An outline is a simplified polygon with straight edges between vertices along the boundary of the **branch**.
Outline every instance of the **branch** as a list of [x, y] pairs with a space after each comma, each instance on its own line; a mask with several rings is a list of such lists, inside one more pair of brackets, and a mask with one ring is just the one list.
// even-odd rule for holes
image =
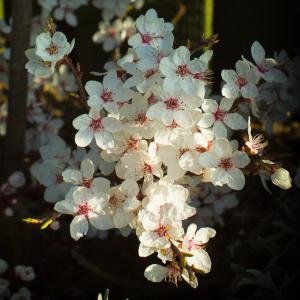
[[70, 71], [72, 72], [74, 76], [79, 89], [80, 100], [83, 105], [86, 106], [87, 106], [87, 97], [84, 86], [83, 87], [82, 76], [82, 72], [81, 72], [79, 64], [78, 64], [76, 68], [75, 67], [70, 57], [66, 56], [65, 56], [64, 60], [65, 64], [69, 67]]
[[205, 39], [201, 39], [199, 43], [195, 46], [190, 49], [191, 56], [195, 54], [197, 51], [202, 50], [206, 48], [211, 48], [220, 41], [218, 39], [218, 34], [215, 34]]

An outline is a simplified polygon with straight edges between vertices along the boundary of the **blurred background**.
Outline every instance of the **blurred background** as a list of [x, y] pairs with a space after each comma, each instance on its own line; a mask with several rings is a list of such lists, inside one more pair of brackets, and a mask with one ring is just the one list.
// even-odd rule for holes
[[[143, 276], [144, 268], [155, 261], [155, 257], [139, 258], [137, 252], [138, 242], [135, 236], [125, 238], [111, 231], [106, 239], [86, 238], [75, 243], [69, 236], [69, 218], [62, 222], [60, 230], [41, 230], [37, 227], [23, 223], [22, 218], [41, 215], [51, 211], [52, 206], [43, 201], [43, 188], [38, 188], [22, 194], [13, 217], [0, 216], [0, 258], [4, 258], [12, 265], [21, 264], [33, 266], [36, 274], [36, 279], [28, 284], [34, 299], [96, 299], [98, 293], [110, 288], [110, 299], [154, 300], [159, 299], [299, 299], [300, 295], [299, 281], [300, 243], [299, 237], [300, 221], [300, 212], [299, 191], [296, 187], [284, 192], [276, 188], [270, 196], [261, 186], [259, 178], [254, 178], [238, 196], [241, 204], [224, 215], [224, 226], [216, 225], [217, 237], [209, 244], [209, 251], [213, 264], [210, 274], [199, 278], [199, 287], [195, 291], [186, 285], [181, 285], [177, 288], [169, 283], [161, 284], [149, 284]], [[134, 19], [149, 8], [155, 8], [160, 16], [170, 22], [176, 15], [181, 4], [185, 5], [186, 11], [175, 26], [175, 45], [197, 44], [203, 35], [218, 33], [220, 42], [214, 46], [214, 54], [212, 65], [214, 72], [214, 90], [219, 90], [221, 80], [220, 73], [223, 68], [232, 68], [241, 55], [250, 56], [250, 48], [254, 40], [259, 40], [270, 56], [276, 51], [286, 49], [290, 56], [299, 55], [299, 9], [296, 1], [254, 0], [217, 0], [213, 1], [195, 0], [178, 1], [172, 0], [147, 0], [141, 11], [133, 11], [131, 15]], [[79, 26], [75, 28], [69, 26], [62, 22], [58, 22], [58, 28], [68, 36], [69, 40], [73, 37], [77, 40], [72, 56], [73, 60], [79, 62], [84, 73], [84, 81], [88, 80], [90, 71], [103, 71], [103, 65], [110, 58], [110, 54], [102, 51], [101, 46], [93, 43], [91, 38], [97, 28], [97, 24], [101, 19], [101, 12], [90, 6], [80, 7], [77, 13]], [[289, 153], [299, 152], [299, 126], [292, 129], [284, 129], [273, 136], [278, 152]], [[71, 125], [72, 117], [78, 114], [77, 110], [70, 112], [70, 120], [62, 132], [62, 136], [71, 143], [75, 132]], [[11, 14], [11, 1], [7, 0], [4, 4], [3, 17], [8, 21]], [[254, 268], [258, 273], [250, 276], [245, 270]], [[68, 103], [61, 103], [59, 109], [64, 110], [68, 109]], [[285, 164], [293, 169], [295, 162], [287, 160]], [[0, 138], [0, 149], [3, 142]], [[38, 9], [35, 3], [34, 11]], [[126, 47], [122, 47], [123, 54]]]

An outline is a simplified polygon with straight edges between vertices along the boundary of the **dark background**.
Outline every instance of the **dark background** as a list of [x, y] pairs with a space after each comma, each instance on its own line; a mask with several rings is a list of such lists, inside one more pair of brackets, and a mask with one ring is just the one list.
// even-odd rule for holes
[[[184, 284], [177, 288], [168, 283], [154, 284], [148, 283], [143, 276], [144, 268], [154, 262], [160, 263], [154, 256], [150, 258], [139, 258], [137, 252], [138, 243], [136, 237], [122, 238], [111, 232], [108, 238], [104, 240], [82, 238], [79, 242], [74, 242], [68, 234], [68, 226], [70, 219], [66, 217], [59, 231], [40, 231], [37, 227], [24, 224], [20, 220], [25, 217], [41, 215], [52, 209], [42, 200], [42, 190], [35, 190], [21, 199], [16, 216], [12, 218], [0, 216], [0, 258], [5, 258], [11, 266], [18, 264], [32, 265], [37, 275], [37, 279], [28, 285], [35, 299], [96, 299], [98, 294], [107, 288], [111, 290], [111, 299], [151, 300], [160, 299], [299, 299], [299, 219], [300, 215], [299, 192], [295, 187], [285, 193], [275, 188], [272, 197], [262, 188], [259, 179], [249, 181], [244, 191], [239, 193], [240, 205], [225, 215], [225, 224], [223, 228], [216, 226], [217, 236], [212, 240], [208, 249], [213, 263], [211, 274], [199, 277], [199, 288], [194, 290]], [[215, 88], [217, 92], [220, 82], [220, 71], [225, 68], [234, 68], [234, 64], [242, 54], [250, 58], [250, 47], [254, 40], [259, 40], [270, 56], [275, 50], [286, 49], [292, 55], [299, 54], [299, 9], [296, 1], [244, 0], [215, 0], [214, 21], [214, 32], [219, 34], [220, 42], [214, 48], [213, 69], [215, 73]], [[92, 43], [91, 36], [96, 30], [100, 15], [99, 11], [90, 7], [83, 7], [78, 11], [79, 25], [75, 30], [64, 24], [59, 24], [59, 29], [67, 34], [69, 38], [76, 37], [76, 44], [73, 56], [75, 61], [79, 61], [84, 71], [102, 71], [103, 63], [109, 58], [109, 54], [103, 53], [101, 46]], [[254, 287], [246, 287], [236, 292], [235, 283], [243, 268], [257, 269], [271, 272], [278, 286], [284, 281], [285, 273], [296, 278], [282, 294], [266, 294], [262, 296]], [[186, 44], [188, 39], [195, 43], [202, 37], [202, 1], [192, 0], [186, 1], [188, 6], [187, 13], [176, 26], [175, 41], [179, 41], [177, 45]], [[177, 12], [177, 2], [168, 0], [148, 0], [141, 12], [150, 7], [156, 8], [159, 15], [170, 21]], [[299, 147], [299, 136], [295, 135], [274, 137], [278, 150], [285, 153], [296, 152]], [[287, 162], [293, 176], [296, 163]], [[10, 11], [10, 3], [6, 1], [7, 16]], [[230, 247], [234, 249], [234, 256], [230, 255]], [[133, 17], [140, 13], [134, 12]], [[278, 229], [276, 223], [281, 224]]]

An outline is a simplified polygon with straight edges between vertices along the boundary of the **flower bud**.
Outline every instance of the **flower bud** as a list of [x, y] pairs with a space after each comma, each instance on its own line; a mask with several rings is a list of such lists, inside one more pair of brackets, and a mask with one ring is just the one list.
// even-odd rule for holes
[[287, 170], [283, 168], [278, 168], [271, 176], [272, 183], [278, 186], [282, 189], [287, 189], [291, 188], [291, 178], [288, 171]]

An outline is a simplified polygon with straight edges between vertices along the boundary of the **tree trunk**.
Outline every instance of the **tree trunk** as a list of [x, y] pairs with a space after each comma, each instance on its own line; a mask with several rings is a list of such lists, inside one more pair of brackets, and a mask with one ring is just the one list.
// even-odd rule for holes
[[29, 46], [31, 24], [32, 12], [32, 0], [12, 0], [12, 13], [13, 19], [11, 37], [11, 52], [9, 76], [9, 95], [8, 108], [7, 131], [2, 158], [2, 175], [6, 177], [12, 172], [16, 170], [22, 170], [24, 166], [24, 154], [25, 136], [26, 122], [27, 100], [27, 92], [28, 88], [27, 77], [27, 72], [25, 68], [26, 60], [24, 52]]

